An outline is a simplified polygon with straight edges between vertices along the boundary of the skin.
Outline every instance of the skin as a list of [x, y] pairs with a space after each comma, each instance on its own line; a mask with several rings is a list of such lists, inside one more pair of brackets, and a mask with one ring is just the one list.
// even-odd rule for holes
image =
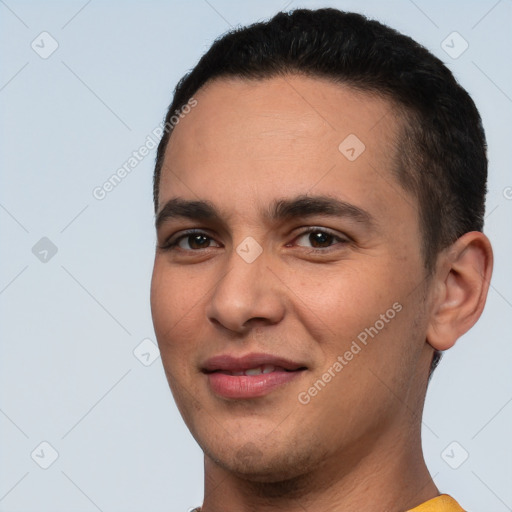
[[[205, 486], [203, 512], [404, 511], [440, 494], [425, 467], [421, 446], [421, 417], [433, 349], [447, 349], [478, 320], [484, 305], [492, 267], [492, 250], [484, 234], [471, 231], [440, 253], [433, 276], [427, 277], [423, 260], [416, 198], [404, 190], [393, 175], [400, 123], [387, 100], [318, 78], [288, 76], [257, 81], [223, 79], [210, 82], [195, 95], [198, 105], [176, 126], [166, 151], [160, 187], [159, 213], [170, 199], [207, 200], [219, 210], [219, 220], [170, 217], [159, 224], [151, 296], [153, 320], [166, 375], [178, 407], [190, 431], [205, 453]], [[243, 401], [215, 396], [201, 367], [207, 358], [226, 352], [239, 356], [253, 352], [265, 352], [299, 361], [308, 369], [288, 383], [261, 397]], [[274, 202], [308, 195], [340, 199], [367, 212], [374, 222], [321, 214], [272, 219], [265, 215]], [[403, 307], [305, 406], [298, 400], [349, 348], [360, 332], [375, 324], [397, 302]], [[337, 147], [350, 134], [355, 134], [367, 147], [355, 161], [349, 161]], [[235, 250], [246, 237], [252, 237], [263, 248], [260, 257], [248, 264]], [[207, 235], [200, 246], [186, 236], [172, 250], [163, 247], [193, 227]], [[334, 235], [318, 242], [303, 230], [310, 225]]]

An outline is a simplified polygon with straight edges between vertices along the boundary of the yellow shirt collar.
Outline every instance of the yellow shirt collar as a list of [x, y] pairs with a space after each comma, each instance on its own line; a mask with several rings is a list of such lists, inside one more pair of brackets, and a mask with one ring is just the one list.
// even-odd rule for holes
[[453, 498], [446, 494], [442, 494], [408, 511], [406, 512], [465, 512], [464, 510]]
[[[455, 500], [448, 495], [444, 494], [427, 501], [413, 509], [411, 509], [406, 512], [465, 512]], [[198, 507], [191, 511], [194, 512], [200, 512], [202, 508]]]

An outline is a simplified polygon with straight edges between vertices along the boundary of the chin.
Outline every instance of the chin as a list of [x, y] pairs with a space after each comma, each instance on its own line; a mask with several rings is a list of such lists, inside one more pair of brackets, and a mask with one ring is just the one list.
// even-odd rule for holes
[[252, 441], [248, 442], [239, 447], [232, 447], [232, 451], [225, 444], [222, 449], [213, 451], [207, 447], [202, 447], [205, 454], [218, 466], [241, 479], [257, 483], [281, 483], [297, 479], [309, 472], [315, 464], [311, 456], [301, 455], [295, 446], [293, 450], [281, 447], [281, 451], [278, 451], [277, 447], [269, 445], [263, 446]]

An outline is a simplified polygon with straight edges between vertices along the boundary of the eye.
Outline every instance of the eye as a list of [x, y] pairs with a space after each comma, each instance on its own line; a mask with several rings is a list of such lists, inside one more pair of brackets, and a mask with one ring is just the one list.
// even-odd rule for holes
[[167, 242], [163, 248], [170, 250], [177, 248], [186, 251], [195, 251], [212, 247], [222, 247], [213, 238], [202, 232], [196, 231], [191, 231], [180, 235], [173, 237]]
[[350, 241], [346, 238], [341, 237], [322, 228], [314, 227], [310, 227], [295, 239], [295, 244], [304, 247], [310, 247], [314, 249], [325, 249], [330, 247], [339, 243], [344, 244]]

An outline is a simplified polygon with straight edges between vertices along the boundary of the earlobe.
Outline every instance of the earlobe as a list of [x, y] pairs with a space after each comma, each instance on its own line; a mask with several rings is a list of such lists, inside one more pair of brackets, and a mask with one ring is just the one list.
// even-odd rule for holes
[[435, 349], [442, 351], [452, 347], [460, 336], [469, 330], [476, 322], [482, 313], [485, 303], [492, 273], [493, 259], [492, 247], [489, 240], [483, 233], [474, 231], [465, 234], [441, 254], [439, 264], [434, 277], [435, 282], [433, 287], [434, 293], [432, 308], [429, 325], [427, 329], [427, 341]]

